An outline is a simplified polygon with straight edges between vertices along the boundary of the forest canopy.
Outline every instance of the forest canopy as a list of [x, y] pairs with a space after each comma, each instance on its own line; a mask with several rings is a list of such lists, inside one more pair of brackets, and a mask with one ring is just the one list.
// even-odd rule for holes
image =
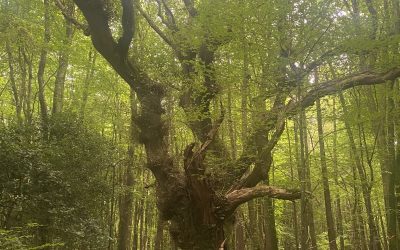
[[0, 21], [0, 249], [7, 249], [250, 249], [254, 250], [329, 249], [395, 250], [400, 248], [400, 124], [400, 50], [400, 0], [153, 0], [1, 0]]

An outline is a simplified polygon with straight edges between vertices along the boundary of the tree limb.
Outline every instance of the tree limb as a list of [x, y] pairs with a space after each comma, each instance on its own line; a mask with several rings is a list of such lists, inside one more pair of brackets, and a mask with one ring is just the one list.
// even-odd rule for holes
[[70, 14], [67, 10], [67, 8], [59, 1], [61, 0], [56, 0], [55, 3], [58, 8], [59, 8], [65, 19], [72, 23], [74, 25], [79, 29], [83, 31], [84, 35], [89, 36], [90, 34], [90, 30], [88, 25], [86, 24], [81, 23], [71, 15]]
[[[271, 152], [278, 142], [280, 137], [284, 130], [286, 117], [283, 111], [282, 113], [282, 108], [287, 95], [281, 91], [276, 97], [273, 106], [270, 111], [266, 112], [265, 116], [261, 117], [259, 122], [261, 125], [253, 135], [249, 139], [247, 143], [246, 150], [244, 153], [258, 152], [252, 157], [248, 157], [246, 162], [242, 161], [242, 156], [237, 163], [236, 168], [240, 169], [241, 175], [241, 179], [229, 189], [230, 191], [245, 188], [254, 187], [261, 181], [267, 178], [269, 169], [272, 162], [272, 156]], [[264, 146], [264, 142], [259, 140], [275, 129], [270, 139], [265, 138], [266, 144]], [[256, 163], [253, 169], [249, 170], [250, 163]], [[247, 149], [248, 145], [252, 150]], [[247, 166], [243, 164], [241, 163], [247, 163]]]
[[[215, 122], [208, 134], [207, 133], [206, 139], [202, 144], [199, 149], [194, 155], [194, 157], [201, 154], [206, 151], [209, 146], [213, 141], [224, 119], [225, 112], [224, 114], [224, 112], [221, 108], [221, 115], [219, 119]], [[222, 107], [222, 104], [221, 105]]]
[[[204, 173], [205, 169], [201, 166], [203, 162], [205, 156], [205, 152], [206, 152], [210, 145], [214, 140], [217, 133], [224, 119], [225, 114], [221, 102], [221, 113], [220, 117], [214, 124], [208, 133], [206, 137], [204, 142], [200, 145], [199, 149], [194, 152], [192, 151], [196, 143], [192, 143], [187, 146], [184, 153], [185, 159], [185, 169], [188, 171], [192, 171], [193, 173], [193, 170], [198, 171], [200, 170], [200, 173]], [[198, 169], [200, 167], [203, 169]]]
[[146, 19], [147, 22], [154, 31], [167, 43], [170, 47], [176, 51], [177, 49], [177, 47], [169, 37], [164, 33], [150, 17], [142, 8], [138, 3], [137, 8], [142, 16]]
[[134, 21], [135, 23], [134, 17], [135, 19], [134, 12], [134, 1], [132, 0], [121, 0], [122, 12], [122, 19], [121, 21], [123, 32], [122, 36], [119, 38], [118, 43], [118, 50], [122, 57], [126, 59], [128, 55], [128, 52], [130, 44], [134, 36]]
[[397, 67], [383, 73], [376, 73], [369, 71], [362, 72], [358, 73], [339, 79], [330, 80], [320, 84], [307, 92], [298, 102], [293, 99], [287, 104], [285, 108], [285, 112], [288, 116], [296, 113], [300, 110], [308, 107], [314, 104], [316, 100], [325, 96], [331, 95], [350, 88], [358, 86], [368, 85], [372, 85], [384, 83], [387, 81], [394, 80], [400, 76], [400, 67]]
[[[127, 60], [126, 56], [121, 53], [116, 53], [120, 50], [119, 45], [114, 39], [108, 22], [109, 21], [109, 17], [106, 11], [104, 0], [93, 0], [89, 1], [85, 0], [74, 0], [74, 1], [85, 17], [89, 26], [92, 42], [97, 51], [108, 61], [113, 68], [132, 88], [138, 95], [139, 100], [151, 93], [155, 96], [158, 92], [162, 91], [160, 86], [155, 82], [149, 78], [147, 74], [141, 70], [135, 62]], [[133, 31], [127, 31], [128, 35], [126, 35], [127, 39], [131, 36]], [[133, 0], [127, 0], [127, 3]], [[126, 30], [130, 27], [126, 26]]]
[[118, 48], [118, 45], [114, 39], [110, 28], [108, 22], [109, 17], [105, 10], [104, 1], [100, 0], [93, 0], [89, 1], [83, 0], [73, 0], [82, 12], [89, 25], [92, 43], [96, 49], [111, 65], [124, 80], [132, 86], [133, 80], [132, 73], [130, 69], [119, 53], [115, 53]]
[[[259, 164], [255, 166], [252, 170], [245, 173], [239, 181], [232, 186], [229, 190], [237, 190], [243, 188], [248, 188], [253, 187], [263, 180], [267, 178], [268, 174], [269, 167], [272, 162], [272, 157], [271, 152], [279, 140], [280, 137], [284, 130], [285, 120], [280, 118], [277, 125], [277, 128], [273, 134], [271, 138], [267, 143], [262, 149], [260, 153], [262, 158], [267, 160], [265, 160], [264, 164]], [[255, 156], [254, 161], [258, 158]]]
[[[158, 15], [160, 18], [163, 24], [168, 28], [173, 31], [178, 31], [178, 29], [176, 23], [175, 18], [171, 10], [167, 4], [165, 0], [156, 0], [156, 1], [158, 5]], [[162, 11], [162, 7], [164, 7], [165, 11], [164, 10], [166, 17], [167, 15], [167, 19], [165, 19], [163, 14]]]
[[183, 1], [188, 12], [191, 17], [193, 17], [197, 16], [198, 13], [197, 12], [196, 8], [195, 8], [193, 0], [183, 0]]
[[263, 185], [259, 185], [251, 188], [245, 188], [233, 191], [229, 193], [225, 196], [227, 200], [228, 204], [228, 210], [231, 211], [235, 209], [240, 205], [255, 198], [267, 196], [267, 197], [279, 199], [284, 200], [290, 200], [292, 201], [301, 198], [301, 192], [298, 190], [285, 189], [271, 186]]

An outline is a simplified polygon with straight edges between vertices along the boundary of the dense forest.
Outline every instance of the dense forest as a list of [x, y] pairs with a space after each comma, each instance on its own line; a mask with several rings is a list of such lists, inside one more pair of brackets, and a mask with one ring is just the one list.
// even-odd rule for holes
[[120, 250], [203, 249], [271, 250], [322, 249], [398, 250], [400, 244], [400, 0], [76, 0], [0, 0], [0, 249], [116, 249]]

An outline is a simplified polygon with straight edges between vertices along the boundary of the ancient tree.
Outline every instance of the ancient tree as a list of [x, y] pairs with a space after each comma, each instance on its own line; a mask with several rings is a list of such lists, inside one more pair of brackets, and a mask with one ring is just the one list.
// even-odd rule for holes
[[[183, 0], [181, 4], [186, 11], [186, 16], [177, 20], [174, 12], [165, 0], [157, 1], [159, 9], [158, 14], [163, 26], [159, 26], [139, 3], [133, 0], [122, 0], [116, 3], [103, 0], [74, 0], [88, 24], [81, 24], [66, 12], [62, 13], [90, 37], [95, 48], [134, 91], [140, 103], [140, 113], [134, 120], [139, 130], [139, 141], [144, 145], [147, 157], [147, 168], [151, 170], [156, 180], [158, 207], [163, 220], [171, 222], [170, 232], [178, 246], [183, 249], [212, 249], [227, 248], [227, 238], [229, 234], [226, 224], [232, 223], [236, 208], [246, 202], [258, 197], [268, 197], [287, 200], [295, 200], [307, 194], [298, 191], [259, 184], [267, 179], [273, 159], [272, 152], [285, 128], [285, 121], [310, 106], [318, 99], [356, 86], [377, 84], [396, 79], [400, 74], [400, 66], [381, 72], [368, 70], [325, 81], [298, 92], [299, 87], [315, 68], [324, 63], [334, 52], [326, 51], [309, 63], [299, 65], [293, 62], [278, 66], [280, 82], [261, 99], [272, 103], [268, 109], [260, 111], [255, 118], [255, 127], [244, 142], [242, 154], [235, 159], [230, 159], [229, 150], [218, 136], [218, 129], [224, 121], [224, 107], [213, 103], [222, 90], [217, 81], [214, 65], [218, 60], [217, 50], [229, 42], [230, 34], [235, 31], [234, 27], [224, 27], [226, 36], [215, 36], [212, 30], [212, 22], [200, 26], [201, 32], [196, 43], [190, 43], [180, 32], [181, 28], [191, 29], [197, 18], [202, 15], [194, 0]], [[158, 79], [150, 76], [131, 50], [138, 24], [139, 14], [170, 48], [181, 68], [183, 90], [178, 104], [188, 114], [200, 114], [194, 119], [188, 119], [188, 126], [199, 143], [190, 143], [183, 152], [184, 160], [179, 164], [174, 162], [167, 143], [169, 128], [164, 118], [166, 98], [170, 89]], [[112, 16], [119, 11], [110, 11], [110, 8], [118, 8], [121, 14], [120, 22], [121, 32], [116, 32], [115, 23], [111, 21]], [[290, 46], [281, 46], [281, 58], [287, 58], [291, 53]], [[216, 163], [221, 170], [219, 174], [209, 174], [209, 168]], [[212, 116], [212, 105], [219, 107], [219, 117]], [[200, 90], [194, 88], [194, 81], [202, 81]], [[201, 65], [202, 70], [197, 70], [195, 65]]]

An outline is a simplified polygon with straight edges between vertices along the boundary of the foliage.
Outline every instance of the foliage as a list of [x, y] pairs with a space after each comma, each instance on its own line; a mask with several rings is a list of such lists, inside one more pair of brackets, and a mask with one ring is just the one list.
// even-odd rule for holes
[[0, 148], [1, 190], [2, 197], [1, 202], [2, 225], [8, 228], [22, 225], [27, 221], [38, 224], [38, 231], [32, 239], [34, 243], [40, 236], [41, 227], [48, 234], [54, 234], [56, 241], [61, 242], [70, 248], [86, 246], [98, 246], [106, 244], [106, 235], [104, 229], [104, 220], [101, 207], [105, 208], [109, 197], [109, 185], [105, 179], [107, 172], [115, 162], [114, 156], [116, 152], [115, 146], [103, 138], [97, 133], [86, 127], [72, 114], [65, 114], [52, 119], [50, 135], [48, 139], [42, 137], [35, 129], [22, 127], [12, 126], [1, 128]]

